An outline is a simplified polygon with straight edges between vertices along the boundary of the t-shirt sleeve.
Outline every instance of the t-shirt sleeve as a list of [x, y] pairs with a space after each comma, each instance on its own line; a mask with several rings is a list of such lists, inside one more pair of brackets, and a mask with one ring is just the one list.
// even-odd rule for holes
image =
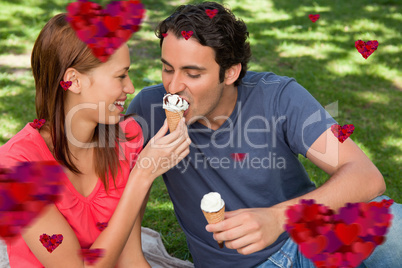
[[138, 123], [141, 127], [143, 132], [144, 142], [144, 147], [148, 142], [159, 130], [162, 126], [165, 119], [165, 113], [162, 106], [162, 101], [165, 91], [162, 84], [157, 85], [153, 86], [142, 89], [135, 97], [130, 104], [126, 114], [135, 114], [133, 117]]
[[301, 154], [306, 157], [306, 154], [308, 150], [321, 134], [325, 132], [330, 126], [336, 123], [336, 122], [317, 100], [303, 87], [294, 80], [292, 79], [280, 84], [284, 86], [279, 91], [277, 103], [277, 131], [282, 133], [283, 136], [293, 152], [296, 154]]
[[18, 154], [14, 154], [10, 153], [6, 152], [8, 153], [1, 154], [0, 157], [0, 167], [5, 168], [10, 168], [18, 165], [20, 164], [18, 163], [30, 161], [22, 155]]
[[27, 139], [14, 139], [14, 138], [8, 142], [4, 145], [0, 147], [0, 167], [7, 168], [13, 167], [19, 165], [19, 163], [24, 162], [32, 161], [34, 159], [38, 149], [35, 145], [31, 143], [31, 140]]
[[142, 134], [144, 139], [144, 146], [146, 145], [150, 138], [150, 134], [149, 125], [146, 117], [147, 115], [142, 107], [142, 98], [143, 94], [140, 92], [131, 102], [127, 110], [127, 114], [133, 114], [133, 117], [137, 123], [138, 123], [142, 130]]
[[121, 144], [124, 154], [125, 158], [129, 161], [130, 165], [130, 170], [133, 168], [138, 157], [143, 148], [143, 137], [141, 127], [133, 118], [129, 118], [119, 124], [128, 139], [134, 138]]

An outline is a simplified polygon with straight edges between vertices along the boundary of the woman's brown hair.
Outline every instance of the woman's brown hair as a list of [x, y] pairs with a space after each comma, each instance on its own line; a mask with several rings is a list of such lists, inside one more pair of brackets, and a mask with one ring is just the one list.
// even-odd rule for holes
[[[81, 174], [80, 170], [75, 166], [72, 160], [73, 156], [70, 151], [66, 134], [64, 104], [67, 94], [60, 85], [60, 81], [63, 81], [63, 76], [68, 68], [74, 68], [79, 72], [85, 74], [103, 63], [95, 57], [85, 43], [78, 39], [74, 31], [66, 20], [66, 14], [62, 13], [57, 15], [50, 19], [40, 33], [34, 45], [31, 58], [31, 62], [36, 90], [36, 109], [37, 117], [46, 120], [44, 127], [49, 130], [52, 140], [53, 149], [52, 153], [57, 161], [66, 167], [72, 172], [76, 174]], [[109, 126], [98, 124], [95, 130], [92, 142], [96, 142], [97, 146], [94, 149], [94, 154], [95, 172], [100, 178], [107, 190], [109, 186], [108, 174], [112, 175], [113, 181], [115, 184], [115, 178], [120, 167], [119, 157], [117, 148], [120, 140], [130, 140], [135, 137], [126, 138], [125, 135], [118, 124]], [[105, 146], [105, 141], [110, 141], [111, 139], [117, 141], [111, 146]]]

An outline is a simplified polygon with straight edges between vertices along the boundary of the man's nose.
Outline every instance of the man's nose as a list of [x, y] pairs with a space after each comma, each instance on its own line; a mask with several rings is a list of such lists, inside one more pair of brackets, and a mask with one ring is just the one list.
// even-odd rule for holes
[[182, 91], [185, 89], [185, 85], [182, 81], [181, 76], [178, 74], [174, 74], [171, 81], [170, 82], [168, 86], [168, 89], [169, 93], [173, 94], [177, 94], [177, 93]]

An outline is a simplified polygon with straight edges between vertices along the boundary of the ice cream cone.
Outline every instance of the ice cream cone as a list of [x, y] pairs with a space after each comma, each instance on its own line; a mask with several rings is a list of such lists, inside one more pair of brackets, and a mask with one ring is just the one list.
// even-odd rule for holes
[[[224, 220], [225, 206], [223, 206], [219, 211], [213, 212], [207, 212], [203, 210], [202, 210], [205, 217], [209, 224], [217, 223], [222, 221]], [[220, 248], [223, 248], [223, 241], [217, 241], [219, 245]]]
[[178, 123], [179, 123], [181, 118], [183, 117], [184, 111], [170, 111], [166, 109], [165, 110], [165, 111], [169, 128], [171, 134], [177, 127]]

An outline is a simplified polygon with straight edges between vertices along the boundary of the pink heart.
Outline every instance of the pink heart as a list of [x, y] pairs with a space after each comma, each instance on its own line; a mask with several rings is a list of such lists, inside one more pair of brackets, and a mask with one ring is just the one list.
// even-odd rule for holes
[[373, 242], [357, 242], [353, 244], [352, 248], [355, 253], [359, 253], [363, 254], [363, 259], [365, 259], [370, 256], [370, 254], [374, 251], [375, 245]]
[[331, 126], [331, 130], [337, 139], [338, 137], [339, 142], [343, 143], [354, 131], [354, 125], [352, 124], [345, 125], [341, 127], [340, 125], [336, 124], [335, 124]]
[[182, 31], [181, 34], [185, 39], [186, 40], [187, 40], [193, 35], [193, 31]]
[[357, 237], [359, 233], [359, 225], [355, 224], [347, 225], [343, 223], [340, 223], [335, 226], [335, 232], [338, 238], [346, 245], [350, 245]]
[[72, 81], [68, 81], [64, 82], [66, 81], [61, 81], [60, 83], [61, 87], [65, 90], [64, 91], [68, 90], [71, 85], [72, 85]]
[[328, 243], [327, 237], [323, 236], [317, 236], [317, 237], [310, 239], [306, 242], [300, 243], [300, 250], [303, 254], [305, 256], [308, 258], [311, 258], [320, 253], [324, 250]]
[[16, 166], [10, 169], [0, 169], [0, 237], [11, 242], [20, 233], [22, 229], [30, 224], [41, 212], [46, 205], [58, 200], [62, 185], [62, 176], [65, 175], [60, 165], [56, 162], [23, 162]]
[[214, 10], [209, 9], [206, 9], [205, 11], [208, 16], [212, 19], [216, 14], [217, 16], [218, 10], [216, 9], [212, 9]]
[[51, 253], [62, 243], [63, 239], [63, 235], [59, 234], [50, 236], [44, 233], [44, 234], [40, 236], [40, 239], [39, 239], [42, 244], [47, 250], [50, 254]]
[[39, 129], [45, 124], [46, 120], [44, 119], [34, 119], [34, 121], [30, 123], [31, 126], [36, 129]]
[[[381, 245], [385, 240], [385, 235], [391, 223], [392, 216], [389, 211], [389, 207], [392, 202], [388, 200], [380, 202], [360, 203], [349, 203], [344, 207], [339, 209], [339, 214], [335, 214], [331, 209], [320, 204], [315, 204], [314, 200], [301, 200], [301, 203], [288, 208], [285, 214], [288, 218], [284, 229], [289, 233], [293, 241], [298, 244], [301, 252], [314, 263], [316, 267], [356, 267], [373, 252], [376, 246]], [[329, 217], [329, 221], [324, 221], [324, 217]]]
[[310, 20], [314, 23], [320, 18], [320, 15], [318, 14], [312, 15], [314, 14], [309, 14], [309, 16], [308, 16]]
[[[71, 3], [67, 7], [67, 20], [76, 32], [79, 39], [86, 43], [96, 57], [103, 62], [104, 62], [125, 42], [129, 39], [132, 33], [138, 31], [145, 12], [143, 4], [138, 0], [131, 0], [127, 1], [113, 1], [107, 5], [105, 10], [99, 5], [95, 3], [87, 1], [79, 1]], [[112, 39], [118, 36], [121, 40], [117, 42]]]
[[232, 159], [237, 162], [241, 162], [246, 158], [248, 154], [246, 153], [232, 153], [231, 156]]
[[97, 221], [96, 226], [98, 229], [98, 230], [102, 231], [108, 226], [108, 222], [98, 222]]
[[80, 256], [84, 259], [84, 261], [91, 265], [95, 264], [98, 260], [100, 258], [104, 256], [104, 249], [81, 249], [79, 252]]
[[359, 40], [355, 42], [355, 46], [359, 53], [366, 59], [377, 49], [378, 45], [379, 44], [377, 40], [369, 40], [367, 43], [361, 40]]

